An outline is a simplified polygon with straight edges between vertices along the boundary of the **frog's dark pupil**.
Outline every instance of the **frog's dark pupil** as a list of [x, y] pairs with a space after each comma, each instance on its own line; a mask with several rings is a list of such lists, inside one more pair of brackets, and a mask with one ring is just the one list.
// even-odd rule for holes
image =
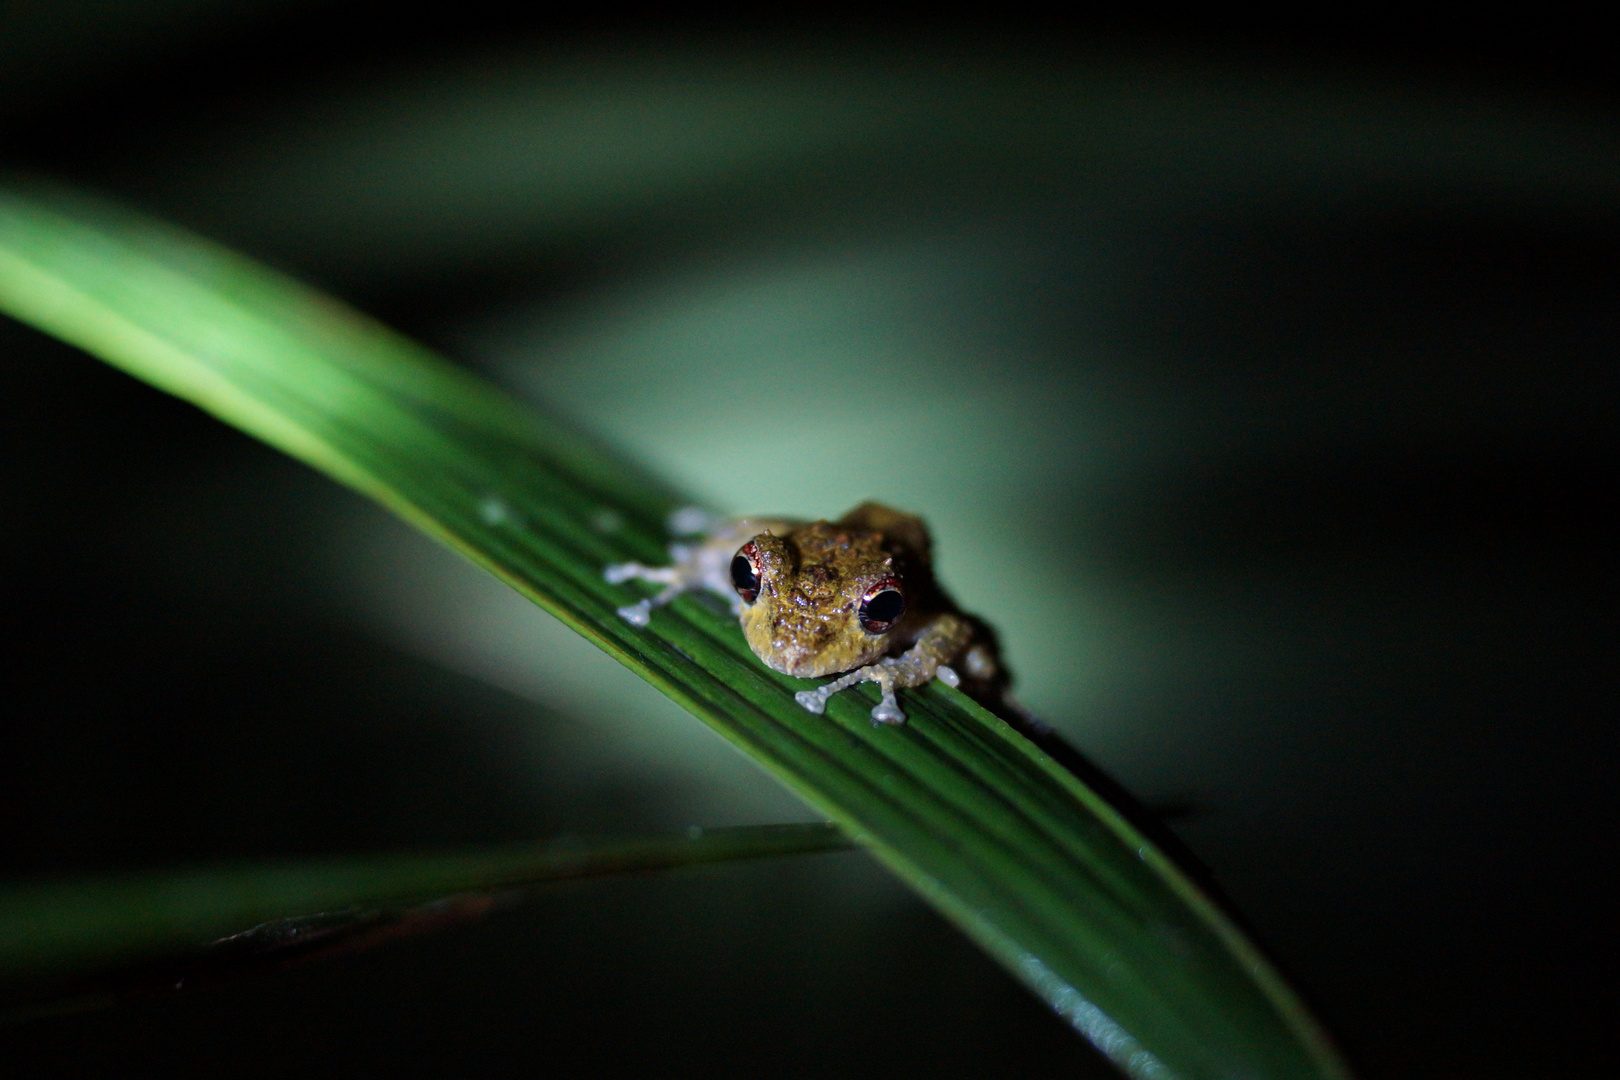
[[745, 602], [752, 603], [757, 597], [759, 581], [748, 559], [741, 553], [733, 558], [730, 568], [731, 576], [735, 588]]
[[905, 609], [905, 600], [901, 593], [894, 589], [885, 589], [869, 599], [862, 606], [860, 614], [863, 625], [870, 631], [879, 632], [886, 629], [901, 617]]

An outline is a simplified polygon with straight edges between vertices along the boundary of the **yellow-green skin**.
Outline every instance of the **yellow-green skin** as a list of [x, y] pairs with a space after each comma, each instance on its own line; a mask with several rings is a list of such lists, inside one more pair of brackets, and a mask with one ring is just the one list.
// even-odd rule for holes
[[[929, 533], [921, 519], [875, 503], [863, 503], [833, 523], [747, 517], [718, 524], [696, 545], [672, 545], [673, 566], [658, 568], [624, 563], [605, 570], [609, 581], [641, 579], [667, 586], [657, 596], [620, 609], [620, 614], [635, 625], [646, 625], [651, 610], [689, 589], [706, 588], [730, 599], [752, 651], [771, 668], [803, 679], [850, 673], [813, 691], [795, 695], [803, 707], [819, 714], [832, 693], [861, 681], [879, 682], [884, 700], [873, 712], [874, 721], [897, 724], [905, 719], [893, 695], [897, 687], [915, 687], [937, 677], [977, 695], [999, 694], [1005, 683], [993, 642], [983, 625], [961, 613], [933, 579]], [[862, 598], [887, 578], [899, 578], [907, 604], [903, 616], [884, 632], [872, 633], [861, 624], [859, 610]], [[757, 554], [759, 589], [751, 603], [738, 596], [730, 577], [731, 560], [751, 541]]]
[[[954, 612], [941, 610], [939, 591], [932, 586], [926, 529], [920, 520], [873, 504], [864, 504], [837, 522], [795, 523], [780, 536], [767, 532], [752, 538], [760, 558], [760, 589], [756, 601], [743, 608], [740, 618], [745, 637], [755, 654], [771, 668], [802, 678], [820, 677], [853, 670], [915, 644], [921, 630]], [[861, 598], [883, 579], [898, 575], [906, 581], [907, 611], [886, 633], [873, 634], [862, 627], [857, 613]]]

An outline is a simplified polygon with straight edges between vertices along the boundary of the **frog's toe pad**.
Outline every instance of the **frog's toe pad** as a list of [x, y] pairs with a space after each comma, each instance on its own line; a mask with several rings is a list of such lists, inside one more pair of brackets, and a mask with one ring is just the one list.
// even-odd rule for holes
[[880, 703], [872, 709], [871, 717], [874, 724], [883, 724], [896, 725], [905, 723], [906, 715], [899, 707], [893, 695], [886, 693]]
[[959, 686], [961, 680], [959, 674], [949, 666], [941, 665], [936, 670], [936, 677], [948, 687], [955, 688]]
[[809, 690], [795, 693], [795, 700], [805, 709], [814, 714], [821, 715], [825, 712], [826, 698], [817, 691]]
[[644, 599], [634, 604], [624, 606], [617, 608], [617, 614], [631, 625], [638, 627], [645, 627], [649, 625], [651, 612], [651, 601]]

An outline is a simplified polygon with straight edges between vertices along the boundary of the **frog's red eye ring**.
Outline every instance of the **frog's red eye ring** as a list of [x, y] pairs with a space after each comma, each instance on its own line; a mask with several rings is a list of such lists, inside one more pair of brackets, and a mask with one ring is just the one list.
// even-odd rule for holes
[[860, 623], [865, 630], [873, 634], [886, 632], [903, 616], [906, 606], [902, 582], [897, 577], [889, 577], [880, 581], [867, 590], [860, 602], [857, 612]]
[[760, 569], [759, 552], [753, 541], [749, 541], [735, 555], [730, 566], [731, 579], [738, 594], [745, 603], [752, 604], [757, 600], [760, 582]]

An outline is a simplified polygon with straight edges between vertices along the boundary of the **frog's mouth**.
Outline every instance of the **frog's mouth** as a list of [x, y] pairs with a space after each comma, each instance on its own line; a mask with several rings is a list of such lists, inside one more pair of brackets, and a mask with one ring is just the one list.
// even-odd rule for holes
[[822, 655], [816, 655], [799, 658], [792, 658], [779, 655], [773, 658], [761, 655], [761, 659], [776, 670], [800, 678], [817, 678], [838, 673], [859, 665], [861, 661], [845, 666]]
[[855, 669], [880, 657], [885, 650], [885, 640], [862, 632], [850, 632], [850, 627], [834, 620], [771, 619], [753, 609], [743, 615], [743, 630], [751, 649], [765, 664], [773, 669], [798, 678], [818, 678]]

